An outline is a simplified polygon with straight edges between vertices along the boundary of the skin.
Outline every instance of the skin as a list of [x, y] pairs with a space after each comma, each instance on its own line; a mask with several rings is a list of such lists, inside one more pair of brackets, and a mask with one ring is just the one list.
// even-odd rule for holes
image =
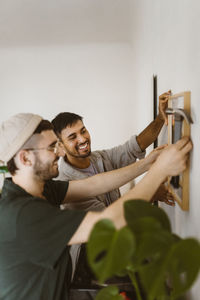
[[85, 168], [89, 167], [90, 163], [89, 156], [91, 152], [91, 141], [90, 134], [81, 120], [79, 120], [71, 126], [67, 126], [66, 128], [61, 131], [60, 137], [62, 142], [64, 146], [65, 154], [66, 154], [65, 159], [72, 165], [78, 168]]
[[123, 203], [129, 199], [143, 199], [149, 202], [157, 189], [166, 178], [168, 176], [175, 176], [184, 171], [185, 169], [189, 151], [192, 149], [192, 145], [187, 138], [183, 138], [174, 145], [168, 146], [158, 158], [144, 177], [137, 185], [122, 197], [108, 207], [102, 212], [98, 213], [92, 212], [88, 212], [88, 213], [82, 222], [70, 241], [69, 244], [72, 244], [78, 242], [87, 242], [91, 229], [96, 222], [102, 219], [107, 218], [112, 220], [116, 227], [116, 228], [120, 228], [126, 224], [123, 213]]
[[[64, 156], [63, 148], [59, 148], [57, 154], [53, 152], [44, 149], [37, 151], [31, 151], [24, 149], [20, 150], [16, 155], [15, 160], [16, 165], [19, 169], [14, 176], [11, 177], [16, 184], [20, 185], [22, 184], [23, 188], [32, 195], [37, 197], [44, 198], [43, 194], [42, 196], [45, 180], [47, 180], [56, 177], [58, 174], [58, 160], [60, 156]], [[33, 136], [33, 139], [27, 143], [28, 147], [30, 144], [33, 148], [46, 148], [57, 143], [57, 138], [52, 130], [48, 130]], [[34, 140], [34, 147], [31, 142]]]
[[[62, 142], [64, 147], [65, 155], [64, 159], [73, 166], [82, 169], [90, 167], [90, 161], [89, 157], [91, 152], [91, 140], [90, 135], [84, 124], [80, 119], [78, 121], [67, 127], [62, 130], [59, 137]], [[166, 117], [165, 110], [167, 106], [168, 99], [171, 94], [171, 90], [159, 96], [159, 113], [156, 119], [145, 128], [137, 137], [137, 141], [142, 151], [144, 151], [157, 137], [164, 123], [167, 119]], [[159, 188], [157, 192], [152, 199], [152, 202], [157, 201], [164, 202], [169, 205], [174, 206], [175, 202], [173, 196], [167, 189], [163, 183]]]
[[[123, 203], [129, 199], [143, 199], [149, 202], [160, 185], [168, 175], [173, 176], [177, 175], [186, 168], [186, 163], [189, 151], [192, 149], [192, 145], [188, 138], [183, 138], [175, 144], [153, 152], [144, 159], [124, 168], [96, 175], [86, 179], [70, 181], [68, 191], [63, 202], [74, 201], [78, 199], [83, 199], [103, 193], [118, 187], [128, 181], [134, 176], [138, 176], [140, 172], [149, 171], [137, 185], [122, 197], [108, 207], [103, 211], [98, 213], [94, 212], [88, 212], [68, 244], [82, 243], [87, 241], [93, 225], [98, 221], [104, 218], [110, 218], [118, 228], [122, 227], [125, 223], [123, 212]], [[15, 162], [18, 168], [16, 174], [12, 176], [12, 180], [33, 196], [45, 199], [43, 193], [45, 180], [52, 178], [57, 175], [58, 169], [57, 158], [64, 155], [62, 148], [58, 146], [57, 153], [45, 149], [41, 149], [37, 151], [22, 149], [15, 155]], [[34, 148], [45, 148], [56, 143], [57, 139], [52, 130], [47, 130], [39, 134], [40, 138], [36, 143]]]
[[[63, 129], [60, 134], [60, 138], [64, 146], [65, 154], [65, 160], [73, 166], [79, 168], [85, 168], [89, 167], [90, 163], [89, 156], [91, 152], [91, 140], [90, 135], [84, 124], [80, 119], [72, 125]], [[156, 119], [145, 128], [137, 137], [137, 141], [142, 151], [144, 151], [148, 146], [154, 142], [158, 135], [163, 125], [166, 120], [165, 110], [167, 106], [168, 99], [171, 93], [171, 90], [159, 96], [159, 113]]]
[[[58, 160], [60, 156], [64, 156], [63, 148], [59, 146], [57, 153], [47, 150], [46, 148], [57, 143], [57, 138], [52, 130], [47, 130], [36, 136], [34, 135], [35, 148], [45, 148], [37, 151], [22, 149], [16, 155], [15, 162], [19, 170], [16, 173], [13, 177], [13, 181], [17, 184], [23, 184], [23, 188], [28, 192], [35, 196], [45, 197], [42, 194], [44, 185], [46, 180], [56, 177], [58, 174]], [[154, 150], [145, 158], [129, 166], [117, 170], [96, 175], [87, 179], [81, 180], [70, 181], [67, 195], [64, 202], [73, 201], [102, 194], [118, 187], [128, 182], [134, 178], [140, 175], [148, 170], [152, 163], [162, 151], [162, 146], [161, 148]]]
[[156, 140], [159, 134], [162, 127], [163, 127], [164, 123], [167, 125], [167, 117], [165, 113], [166, 108], [167, 108], [169, 96], [171, 95], [171, 91], [169, 90], [170, 91], [166, 92], [159, 96], [159, 113], [155, 120], [148, 125], [137, 137], [137, 141], [142, 151], [143, 151]]

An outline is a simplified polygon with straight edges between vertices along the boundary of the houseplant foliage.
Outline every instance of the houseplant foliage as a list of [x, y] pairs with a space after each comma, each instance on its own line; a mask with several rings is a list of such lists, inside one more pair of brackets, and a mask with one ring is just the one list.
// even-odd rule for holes
[[0, 174], [4, 174], [8, 172], [8, 170], [6, 166], [2, 165], [0, 165]]
[[[196, 239], [190, 238], [183, 239], [172, 233], [170, 223], [166, 214], [162, 209], [142, 200], [129, 200], [124, 205], [124, 213], [127, 225], [119, 230], [117, 230], [111, 221], [106, 219], [99, 222], [95, 225], [91, 234], [87, 247], [88, 258], [89, 264], [100, 283], [101, 283], [115, 275], [121, 276], [128, 275], [133, 283], [137, 296], [137, 300], [143, 300], [145, 295], [145, 300], [171, 300], [180, 299], [192, 285], [197, 277], [200, 267], [200, 244]], [[104, 290], [101, 290], [96, 299], [117, 300], [123, 299], [118, 293], [117, 289], [112, 287], [108, 287]]]
[[[0, 159], [0, 175], [3, 175], [3, 178], [5, 178], [5, 174], [8, 173], [7, 165], [6, 167]], [[0, 196], [1, 194], [1, 186], [0, 188]]]

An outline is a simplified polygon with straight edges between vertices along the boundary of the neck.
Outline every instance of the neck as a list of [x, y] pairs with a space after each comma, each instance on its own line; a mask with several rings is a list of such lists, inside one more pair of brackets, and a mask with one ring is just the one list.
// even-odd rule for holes
[[35, 197], [37, 197], [45, 199], [44, 195], [43, 194], [44, 186], [45, 182], [37, 180], [36, 178], [31, 177], [31, 178], [28, 176], [14, 175], [12, 178], [13, 182], [21, 187], [28, 193]]
[[90, 165], [90, 161], [89, 157], [81, 158], [74, 157], [66, 155], [64, 158], [65, 161], [74, 167], [82, 169], [88, 168]]

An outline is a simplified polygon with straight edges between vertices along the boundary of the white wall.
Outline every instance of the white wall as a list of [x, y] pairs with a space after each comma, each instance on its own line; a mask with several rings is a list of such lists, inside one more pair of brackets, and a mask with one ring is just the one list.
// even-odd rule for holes
[[[191, 134], [194, 147], [191, 157], [190, 190], [190, 208], [189, 212], [183, 212], [176, 204], [176, 208], [168, 208], [166, 209], [171, 219], [175, 232], [184, 237], [189, 236], [200, 238], [200, 218], [199, 181], [200, 175], [199, 158], [200, 140], [199, 136], [200, 130], [200, 103], [199, 99], [200, 89], [199, 81], [200, 75], [200, 34], [199, 36], [200, 21], [199, 17], [200, 5], [199, 1], [193, 0], [170, 0], [166, 1], [154, 0], [134, 0], [134, 14], [132, 27], [133, 31], [132, 40], [134, 53], [133, 62], [134, 68], [137, 75], [135, 75], [135, 88], [134, 92], [137, 96], [138, 104], [137, 102], [138, 120], [137, 118], [138, 129], [142, 128], [151, 116], [150, 104], [151, 98], [151, 86], [150, 82], [153, 74], [157, 74], [158, 78], [158, 92], [161, 93], [170, 89], [175, 93], [190, 90], [191, 96], [192, 116], [194, 123], [191, 127]], [[189, 299], [197, 300], [200, 296], [200, 277], [194, 287]], [[147, 108], [144, 118], [140, 118], [144, 110], [143, 106]]]
[[129, 125], [133, 123], [132, 118], [132, 89], [131, 82], [132, 78], [130, 65], [131, 59], [131, 47], [125, 44], [97, 45], [91, 45], [43, 47], [35, 48], [30, 47], [5, 49], [0, 50], [0, 79], [1, 84], [0, 95], [2, 106], [0, 113], [1, 120], [5, 119], [9, 116], [17, 112], [24, 112], [29, 111], [40, 114], [46, 118], [51, 119], [58, 113], [62, 111], [69, 111], [79, 113], [84, 117], [93, 137], [93, 147], [96, 148], [108, 147], [119, 142], [126, 139], [130, 134], [131, 130]]

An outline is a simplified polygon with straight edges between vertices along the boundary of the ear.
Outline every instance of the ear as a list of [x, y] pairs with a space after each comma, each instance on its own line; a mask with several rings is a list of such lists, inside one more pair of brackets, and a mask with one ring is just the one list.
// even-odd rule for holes
[[32, 165], [32, 161], [31, 154], [29, 151], [25, 150], [21, 150], [19, 153], [19, 159], [20, 163], [24, 164], [22, 165], [30, 166]]

